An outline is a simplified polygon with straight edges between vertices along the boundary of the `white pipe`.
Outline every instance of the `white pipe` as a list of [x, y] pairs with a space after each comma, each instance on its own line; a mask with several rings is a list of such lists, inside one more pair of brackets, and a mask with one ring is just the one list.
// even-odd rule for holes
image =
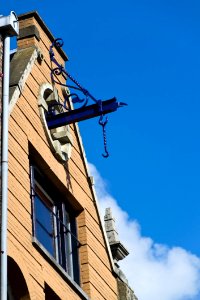
[[1, 273], [0, 281], [0, 300], [7, 300], [7, 285], [8, 281], [7, 276], [7, 224], [8, 188], [8, 128], [9, 106], [9, 90], [10, 68], [10, 37], [18, 35], [19, 31], [19, 26], [17, 16], [12, 10], [8, 17], [0, 16], [0, 32], [3, 38], [3, 74], [2, 101], [2, 118], [1, 122], [2, 126], [1, 131], [1, 142], [2, 140], [1, 149], [1, 235], [0, 233], [1, 241], [1, 268], [0, 275]]
[[4, 38], [3, 49], [3, 75], [4, 73], [3, 82], [3, 87], [2, 110], [2, 146], [1, 179], [2, 207], [1, 214], [1, 296], [0, 300], [7, 300], [7, 216], [8, 194], [8, 120], [9, 112], [8, 114], [9, 108], [9, 88], [10, 66], [10, 37], [8, 36]]

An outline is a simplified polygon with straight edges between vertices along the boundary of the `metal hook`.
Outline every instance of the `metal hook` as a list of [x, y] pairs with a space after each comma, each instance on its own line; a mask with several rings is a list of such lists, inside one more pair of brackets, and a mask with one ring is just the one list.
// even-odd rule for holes
[[103, 154], [101, 155], [105, 158], [108, 158], [109, 156], [109, 152], [107, 150], [106, 145], [104, 149], [105, 150], [105, 154]]
[[99, 119], [99, 124], [104, 127], [108, 122], [108, 117], [105, 117], [105, 121], [104, 119], [103, 121], [104, 115], [101, 115]]

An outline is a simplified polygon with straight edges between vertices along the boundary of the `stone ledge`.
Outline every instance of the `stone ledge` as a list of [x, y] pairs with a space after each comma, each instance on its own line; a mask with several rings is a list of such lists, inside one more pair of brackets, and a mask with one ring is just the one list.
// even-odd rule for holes
[[20, 39], [24, 39], [29, 37], [33, 37], [33, 36], [37, 38], [38, 42], [40, 39], [40, 35], [38, 30], [36, 26], [34, 25], [30, 25], [30, 26], [22, 28], [19, 31], [19, 35], [17, 39], [20, 40]]

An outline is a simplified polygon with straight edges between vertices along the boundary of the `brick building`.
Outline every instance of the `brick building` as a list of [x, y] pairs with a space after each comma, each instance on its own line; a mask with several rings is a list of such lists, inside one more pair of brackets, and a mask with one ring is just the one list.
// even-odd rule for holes
[[[49, 56], [49, 47], [55, 39], [40, 17], [36, 12], [32, 12], [19, 16], [19, 33], [17, 49], [11, 56], [10, 96], [9, 113], [9, 166], [8, 189], [8, 299], [38, 300], [43, 299], [65, 299], [120, 300], [136, 299], [132, 290], [128, 287], [127, 282], [121, 274], [115, 262], [116, 253], [123, 255], [127, 252], [120, 242], [111, 240], [110, 245], [101, 221], [92, 180], [88, 172], [87, 164], [77, 124], [60, 127], [50, 131], [46, 125], [45, 112], [55, 99], [61, 101], [68, 90], [62, 89], [60, 85], [52, 85], [50, 75], [51, 62]], [[63, 66], [67, 60], [67, 55], [60, 49], [56, 49], [55, 54], [56, 58]], [[65, 83], [65, 78], [60, 78], [61, 82]], [[110, 221], [108, 215], [106, 221]], [[111, 230], [108, 225], [107, 231]]]

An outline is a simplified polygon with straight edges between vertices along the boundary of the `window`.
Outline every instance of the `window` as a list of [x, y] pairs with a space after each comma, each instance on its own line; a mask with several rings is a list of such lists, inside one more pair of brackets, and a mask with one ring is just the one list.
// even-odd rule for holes
[[74, 211], [63, 196], [41, 172], [37, 167], [31, 165], [31, 184], [33, 227], [33, 235], [36, 239], [48, 252], [65, 271], [70, 275], [73, 280], [79, 284], [78, 252], [78, 248], [80, 244], [77, 238], [76, 221], [76, 216]]

